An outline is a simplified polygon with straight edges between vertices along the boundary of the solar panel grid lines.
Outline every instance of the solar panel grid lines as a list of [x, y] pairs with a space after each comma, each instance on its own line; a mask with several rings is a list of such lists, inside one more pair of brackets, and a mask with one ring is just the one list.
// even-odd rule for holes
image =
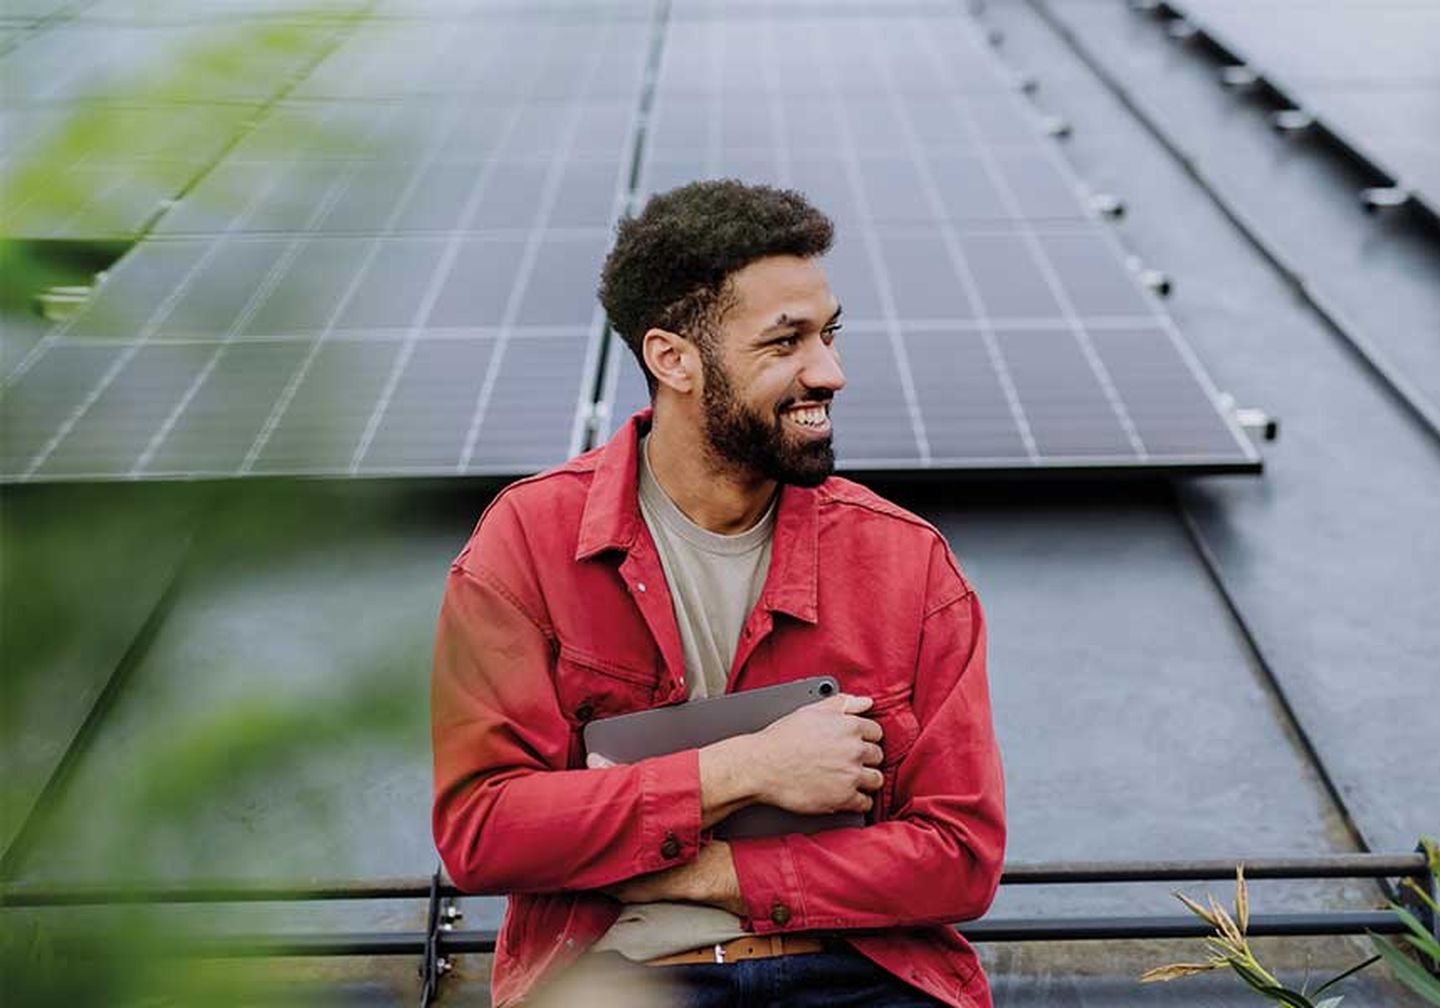
[[[522, 253], [516, 277], [501, 320], [501, 334], [466, 433], [464, 447], [455, 471], [463, 473], [470, 464], [506, 351], [508, 334], [516, 323], [520, 309], [522, 292], [526, 291], [540, 251], [543, 224], [548, 221], [558, 195], [562, 166], [571, 151], [584, 109], [578, 100], [573, 108], [563, 155], [553, 162], [545, 178], [535, 228], [529, 237]], [[592, 78], [600, 62], [597, 57], [591, 61], [588, 72]], [[592, 325], [598, 326], [600, 320], [598, 306], [593, 310]], [[604, 46], [596, 46], [597, 55]]]
[[[872, 271], [876, 278], [886, 333], [900, 381], [900, 390], [904, 401], [920, 465], [927, 465], [930, 460], [929, 443], [919, 405], [914, 380], [900, 335], [898, 313], [890, 281], [888, 267], [873, 229], [862, 225], [862, 234]], [[870, 216], [868, 203], [861, 177], [859, 159], [848, 122], [843, 114], [836, 117], [838, 131], [845, 153], [845, 167], [855, 202], [863, 219], [868, 220]]]
[[[130, 477], [137, 477], [146, 470], [203, 384], [207, 381], [236, 335], [243, 330], [269, 299], [304, 247], [306, 239], [296, 235], [288, 241], [246, 303], [236, 315], [208, 360], [137, 458], [129, 473]], [[312, 210], [315, 217], [323, 216], [338, 199], [353, 175], [353, 166], [335, 178], [325, 198]]]
[[[351, 459], [350, 474], [355, 474], [369, 449], [413, 350], [415, 341], [441, 294], [444, 282], [460, 251], [462, 241], [456, 232], [446, 242], [441, 263], [436, 266], [425, 294], [416, 311], [385, 387], [377, 400], [369, 420]], [[479, 195], [484, 188], [479, 179], [466, 202], [464, 221], [468, 221], [478, 203]], [[521, 106], [517, 103], [504, 128], [506, 137], [519, 125]], [[491, 161], [481, 173], [482, 179], [487, 179], [495, 164]]]
[[[186, 295], [195, 280], [222, 251], [225, 236], [238, 232], [240, 222], [269, 196], [278, 179], [272, 179], [269, 185], [252, 193], [244, 212], [235, 218], [219, 240], [212, 242], [189, 266], [140, 327], [137, 339], [128, 345], [77, 408], [31, 461], [21, 479], [32, 478], [101, 396], [141, 348], [148, 343]], [[46, 334], [6, 378], [0, 390], [7, 388], [22, 378], [24, 374], [49, 348], [55, 341], [67, 337], [102, 310], [109, 285], [122, 283], [126, 267], [135, 265], [134, 253], [114, 271], [118, 275], [109, 279], [86, 310], [59, 324]]]
[[[1015, 214], [1021, 235], [1055, 300], [1060, 306], [1068, 327], [1079, 344], [1092, 371], [1136, 455], [1142, 460], [1147, 457], [1147, 450], [1124, 404], [1120, 399], [1105, 367], [1098, 357], [1067, 293], [1029, 223], [1019, 211], [1018, 202], [1004, 173], [1000, 171], [989, 152], [982, 148], [982, 158], [993, 179], [997, 191]], [[943, 67], [943, 61], [928, 36], [922, 34], [918, 41], [937, 66]], [[956, 111], [963, 116], [968, 116], [968, 109], [961, 108]]]
[[[1143, 315], [1154, 322], [1168, 347], [1180, 361], [1184, 371], [1200, 390], [1209, 409], [1200, 408], [1190, 416], [1208, 419], [1218, 419], [1220, 426], [1231, 442], [1230, 449], [1238, 448], [1242, 456], [1256, 463], [1260, 457], [1232, 414], [1215, 408], [1220, 398], [1220, 392], [1155, 292], [1132, 282], [1127, 288], [1126, 295], [1141, 302]], [[1109, 250], [1112, 261], [1121, 263], [1128, 255], [1113, 229], [1101, 226], [1090, 232]], [[1053, 143], [1042, 147], [1045, 157], [1060, 174], [1073, 179], [1073, 171]], [[1093, 312], [1086, 311], [1085, 324], [1092, 334], [1110, 329], [1110, 320]], [[1132, 329], [1134, 324], [1121, 317], [1117, 328], [1124, 330]], [[1168, 451], [1167, 455], [1179, 459], [1188, 457], [1185, 451]], [[1195, 452], [1195, 458], [1218, 451], [1223, 454], [1223, 450], [1212, 447], [1206, 452]]]
[[[306, 380], [326, 341], [359, 289], [362, 280], [369, 272], [382, 247], [378, 237], [368, 242], [363, 257], [325, 321], [322, 330], [312, 342], [310, 349], [278, 397], [240, 465], [238, 474], [246, 475], [252, 472], [298, 391]], [[438, 139], [416, 163], [400, 200], [392, 207], [387, 223], [400, 213], [408, 195], [418, 183], [440, 146]], [[455, 127], [460, 115], [460, 103], [455, 103], [448, 111], [446, 128], [442, 134]], [[477, 178], [475, 186], [478, 191], [482, 181]]]
[[947, 252], [969, 300], [979, 311], [979, 322], [988, 362], [996, 375], [1012, 419], [1024, 445], [1026, 453], [1032, 463], [1037, 462], [1039, 457], [1033, 433], [1008, 368], [999, 350], [984, 298], [949, 220], [932, 171], [924, 156], [906, 105], [896, 89], [890, 74], [881, 69], [898, 121], [902, 126], [911, 155], [916, 165], [932, 211], [941, 225], [941, 232]]
[[[181, 276], [177, 285], [164, 297], [142, 327], [135, 341], [126, 347], [70, 416], [64, 421], [24, 469], [21, 480], [30, 480], [44, 466], [54, 452], [142, 348], [148, 344], [150, 337], [185, 294], [190, 284], [226, 245], [223, 239], [211, 243]], [[35, 360], [40, 358], [57, 336], [48, 333], [7, 378], [6, 388], [20, 380]], [[82, 313], [56, 327], [53, 333], [62, 334], [86, 316]]]
[[[1193, 358], [1164, 345], [1175, 337], [1157, 300], [1141, 291], [1122, 265], [1123, 251], [1079, 201], [1078, 184], [1013, 91], [1011, 76], [983, 48], [973, 25], [958, 18], [910, 18], [874, 33], [862, 18], [842, 29], [791, 16], [782, 81], [798, 80], [804, 119], [786, 116], [796, 97], [778, 87], [771, 30], [734, 31], [722, 24], [690, 34], [692, 51], [672, 44], [666, 64], [685, 67], [680, 98], [663, 72], [656, 98], [657, 124], [646, 153], [642, 188], [652, 192], [684, 180], [686, 163], [701, 176], [735, 175], [802, 188], [836, 220], [842, 237], [826, 264], [847, 312], [846, 362], [852, 385], [841, 397], [841, 464], [885, 468], [921, 465], [918, 444], [880, 456], [854, 454], [856, 426], [893, 432], [909, 410], [899, 363], [902, 353], [912, 380], [924, 373], [915, 396], [930, 444], [930, 467], [1007, 464], [1043, 467], [1108, 463], [1145, 467], [1160, 457], [1175, 463], [1203, 462], [1203, 453], [1154, 452], [1139, 436], [1167, 420], [1148, 405], [1144, 425], [1129, 415], [1134, 384], [1111, 373], [1126, 365], [1097, 334], [1115, 327], [1147, 332], [1181, 375], [1194, 367]], [[615, 347], [606, 380], [606, 416], [612, 426], [646, 398], [640, 381]], [[956, 80], [939, 60], [915, 59], [917, 35], [978, 53], [983, 70]], [[699, 72], [735, 43], [764, 54], [752, 73], [716, 80]], [[861, 167], [858, 187], [847, 169], [838, 188], [791, 156], [800, 148]], [[1055, 413], [1074, 394], [1034, 362], [1036, 346], [1062, 354], [1068, 382], [1088, 384], [1088, 396]], [[863, 339], [888, 332], [882, 287], [899, 314], [900, 348], [879, 359]], [[875, 90], [860, 97], [845, 92], [826, 71], [808, 75], [816, 51]], [[1247, 452], [1237, 433], [1201, 395], [1220, 452]], [[884, 281], [862, 240], [859, 270], [843, 235], [878, 235]], [[731, 123], [729, 104], [769, 104], [772, 113], [753, 123]], [[1005, 416], [1009, 433], [991, 436], [992, 420], [964, 410], [982, 401]], [[1044, 440], [1025, 416], [1026, 403], [1047, 411]], [[954, 406], [956, 389], [936, 384], [939, 371], [962, 385], [970, 405]], [[1089, 424], [1087, 409], [1109, 426], [1092, 428], [1091, 443], [1069, 436]], [[990, 376], [977, 386], [961, 364]], [[930, 353], [923, 371], [916, 371], [922, 346]], [[936, 451], [935, 431], [943, 432], [947, 451]], [[847, 30], [867, 32], [862, 43], [844, 36]], [[804, 47], [792, 39], [832, 36]], [[1020, 389], [1014, 369], [1021, 368], [1028, 389]]]
[[[1131, 445], [1100, 452], [1068, 435], [1120, 403], [1143, 411], [1142, 434], [1171, 422], [1178, 446], [1189, 432], [1149, 395], [1155, 387], [1183, 400], [1163, 315], [1124, 272], [1115, 240], [1089, 220], [1056, 153], [1039, 138], [999, 66], [960, 17], [900, 4], [894, 18], [876, 18], [853, 8], [744, 17], [729, 9], [670, 23], [668, 44], [639, 21], [529, 18], [530, 46], [500, 93], [481, 93], [496, 69], [461, 73], [441, 88], [434, 77], [381, 76], [379, 95], [293, 97], [275, 104], [195, 191], [241, 194], [243, 205], [181, 200], [119, 268], [86, 312], [47, 334], [34, 381], [17, 378], [16, 436], [5, 438], [6, 460], [59, 433], [61, 458], [26, 476], [7, 460], [1, 478], [161, 478], [299, 473], [318, 475], [521, 475], [582, 449], [591, 420], [645, 401], [643, 382], [620, 338], [607, 339], [592, 292], [610, 224], [632, 190], [622, 170], [624, 139], [641, 172], [635, 193], [700, 176], [731, 175], [803, 188], [836, 219], [843, 237], [829, 266], [848, 319], [842, 463], [877, 469], [1040, 468], [1144, 462]], [[626, 81], [644, 52], [660, 53], [651, 105], [637, 88], [626, 103], [598, 81], [619, 66]], [[406, 30], [441, 65], [469, 34]], [[283, 145], [311, 121], [360, 143]], [[950, 66], [926, 55], [916, 39], [966, 58]], [[59, 401], [78, 405], [65, 428], [54, 422]], [[68, 375], [45, 363], [50, 352], [76, 365]]]

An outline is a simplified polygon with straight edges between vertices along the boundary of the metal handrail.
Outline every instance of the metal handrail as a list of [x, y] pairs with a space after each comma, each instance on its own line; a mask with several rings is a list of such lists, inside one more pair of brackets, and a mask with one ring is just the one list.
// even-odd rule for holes
[[[1000, 885], [1078, 884], [1228, 880], [1234, 877], [1237, 864], [1243, 864], [1247, 880], [1291, 879], [1427, 877], [1428, 868], [1424, 855], [1361, 853], [1285, 858], [1018, 863], [1005, 866]], [[340, 880], [270, 884], [235, 881], [204, 881], [190, 884], [58, 886], [46, 883], [13, 883], [0, 888], [0, 907], [31, 907], [153, 903], [219, 903], [402, 899], [428, 899], [431, 895], [431, 878], [419, 876], [365, 880]], [[438, 890], [442, 897], [456, 898], [468, 895], [446, 882]]]

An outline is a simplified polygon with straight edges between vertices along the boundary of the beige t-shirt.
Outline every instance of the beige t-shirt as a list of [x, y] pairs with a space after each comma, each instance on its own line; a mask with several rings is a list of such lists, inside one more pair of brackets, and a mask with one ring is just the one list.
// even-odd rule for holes
[[[775, 515], [774, 502], [753, 527], [735, 535], [720, 535], [696, 525], [674, 503], [655, 478], [648, 464], [648, 436], [639, 445], [639, 500], [642, 516], [654, 538], [668, 585], [683, 647], [686, 679], [691, 700], [724, 693], [743, 624], [759, 598], [769, 567]], [[638, 961], [731, 940], [745, 934], [736, 915], [715, 907], [677, 902], [627, 904], [616, 922], [594, 947], [599, 951], [614, 951]]]

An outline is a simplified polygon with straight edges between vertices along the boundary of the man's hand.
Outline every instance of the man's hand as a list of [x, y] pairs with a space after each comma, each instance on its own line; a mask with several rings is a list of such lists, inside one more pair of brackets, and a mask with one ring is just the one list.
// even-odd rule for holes
[[883, 776], [876, 768], [884, 759], [879, 743], [884, 735], [878, 723], [861, 715], [873, 705], [872, 698], [842, 694], [802, 707], [747, 738], [758, 801], [802, 814], [826, 814], [838, 812], [868, 812], [874, 802], [870, 794], [882, 788]]
[[[882, 788], [883, 776], [876, 768], [882, 761], [882, 730], [876, 721], [859, 715], [872, 708], [872, 698], [842, 694], [807, 705], [777, 720], [759, 732], [735, 736], [699, 749], [703, 828], [709, 828], [745, 806], [756, 803], [780, 807], [799, 814], [827, 814], [839, 812], [868, 812], [874, 803], [871, 794]], [[605, 770], [615, 764], [601, 754], [589, 753], [586, 767]]]
[[718, 839], [702, 846], [694, 860], [672, 868], [639, 876], [605, 888], [604, 892], [625, 903], [641, 903], [663, 901], [682, 901], [712, 905], [739, 915], [746, 913], [728, 844]]

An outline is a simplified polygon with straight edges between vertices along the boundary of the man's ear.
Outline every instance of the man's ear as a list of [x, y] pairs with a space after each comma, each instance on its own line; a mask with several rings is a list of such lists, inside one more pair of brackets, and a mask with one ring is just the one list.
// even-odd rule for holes
[[697, 382], [700, 371], [700, 359], [697, 349], [692, 342], [680, 335], [664, 329], [650, 328], [642, 338], [642, 351], [646, 366], [660, 385], [681, 393], [687, 394], [699, 388]]

